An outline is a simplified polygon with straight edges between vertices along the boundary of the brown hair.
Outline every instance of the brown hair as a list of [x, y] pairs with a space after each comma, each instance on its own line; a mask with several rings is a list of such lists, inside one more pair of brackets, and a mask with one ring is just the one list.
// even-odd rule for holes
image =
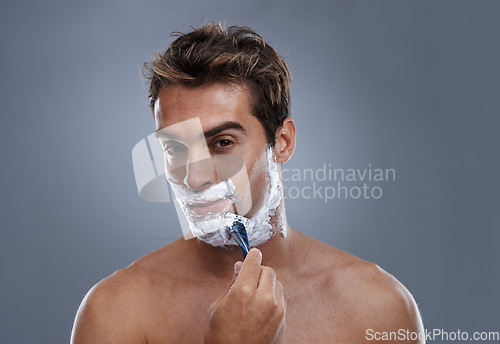
[[219, 23], [209, 22], [197, 29], [192, 28], [191, 32], [184, 34], [177, 32], [172, 34], [180, 37], [173, 41], [164, 53], [156, 53], [151, 61], [144, 64], [144, 74], [149, 81], [149, 104], [154, 116], [154, 105], [159, 93], [162, 88], [175, 84], [190, 87], [194, 87], [219, 82], [227, 83], [232, 82], [248, 86], [253, 97], [252, 104], [253, 115], [257, 117], [265, 130], [268, 143], [274, 145], [276, 132], [290, 113], [290, 90], [291, 74], [285, 62], [272, 47], [265, 42], [261, 36], [248, 27], [231, 26], [226, 28]]

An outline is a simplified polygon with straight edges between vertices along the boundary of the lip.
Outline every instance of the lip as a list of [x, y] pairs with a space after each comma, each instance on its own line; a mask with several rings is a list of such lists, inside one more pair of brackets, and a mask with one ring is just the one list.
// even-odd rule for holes
[[188, 206], [195, 214], [200, 215], [204, 214], [217, 212], [222, 210], [228, 205], [224, 203], [226, 203], [229, 201], [227, 197], [221, 199], [213, 201], [200, 203], [192, 203], [188, 204]]

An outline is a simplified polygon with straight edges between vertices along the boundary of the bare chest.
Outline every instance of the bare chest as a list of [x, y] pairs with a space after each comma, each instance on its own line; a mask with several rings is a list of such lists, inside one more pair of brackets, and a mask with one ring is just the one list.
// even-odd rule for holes
[[[328, 293], [316, 288], [305, 285], [299, 287], [289, 286], [284, 293], [287, 302], [285, 335], [281, 344], [311, 343], [356, 343], [359, 332], [353, 320], [353, 316], [345, 306], [331, 297]], [[218, 289], [210, 292], [195, 292], [178, 293], [175, 298], [163, 299], [159, 298], [150, 312], [151, 316], [150, 326], [147, 330], [148, 343], [152, 344], [161, 343], [203, 343], [205, 330], [209, 320], [208, 310], [211, 303], [219, 297], [221, 293]], [[361, 343], [363, 338], [359, 337]]]

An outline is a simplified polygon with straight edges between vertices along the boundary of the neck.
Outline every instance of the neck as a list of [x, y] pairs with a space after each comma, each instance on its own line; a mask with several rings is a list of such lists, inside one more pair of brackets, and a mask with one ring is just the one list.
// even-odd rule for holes
[[[292, 269], [294, 265], [292, 258], [298, 256], [293, 252], [296, 251], [295, 242], [295, 234], [294, 230], [287, 226], [286, 222], [278, 221], [271, 220], [275, 234], [271, 238], [261, 245], [256, 247], [263, 253], [262, 265], [273, 267], [276, 271]], [[199, 264], [200, 268], [204, 273], [208, 273], [217, 278], [227, 279], [233, 275], [234, 271], [233, 269], [235, 262], [244, 260], [239, 246], [233, 245], [226, 247], [215, 247], [198, 239], [192, 239], [192, 245], [196, 247], [196, 264]], [[282, 228], [274, 227], [281, 222], [281, 226], [286, 226], [286, 238], [282, 234]]]

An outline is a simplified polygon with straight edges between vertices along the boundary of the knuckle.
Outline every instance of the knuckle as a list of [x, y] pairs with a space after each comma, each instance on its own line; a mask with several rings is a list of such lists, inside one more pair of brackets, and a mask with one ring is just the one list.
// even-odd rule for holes
[[268, 294], [264, 295], [263, 295], [261, 299], [264, 304], [268, 306], [274, 306], [275, 304], [275, 300], [273, 296], [274, 295]]
[[275, 279], [276, 275], [276, 271], [272, 268], [267, 266], [262, 266], [261, 268], [263, 273], [267, 273], [274, 277]]
[[283, 305], [279, 304], [280, 305], [276, 306], [275, 310], [275, 314], [280, 318], [281, 318], [286, 315], [284, 314], [286, 313], [285, 309]]
[[238, 289], [238, 293], [240, 297], [249, 298], [253, 293], [252, 288], [248, 285], [244, 285], [239, 288]]
[[259, 308], [263, 311], [271, 313], [275, 312], [274, 311], [274, 307], [276, 306], [275, 301], [273, 296], [269, 294], [261, 294], [256, 297], [255, 302]]

